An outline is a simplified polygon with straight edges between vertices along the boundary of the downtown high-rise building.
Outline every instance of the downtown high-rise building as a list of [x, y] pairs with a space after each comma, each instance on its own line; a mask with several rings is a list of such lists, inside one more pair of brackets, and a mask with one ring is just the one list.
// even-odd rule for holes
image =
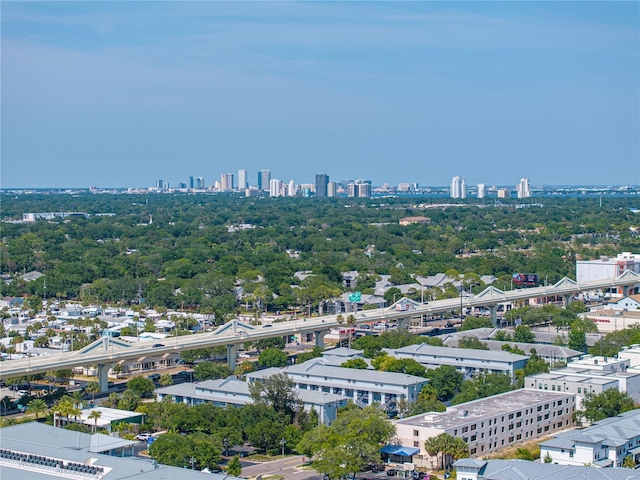
[[206, 189], [205, 188], [205, 181], [203, 177], [197, 177], [196, 182], [196, 188], [200, 190]]
[[482, 183], [479, 183], [477, 186], [477, 197], [480, 199], [482, 199], [486, 197], [486, 184]]
[[248, 188], [247, 171], [246, 169], [239, 169], [238, 174], [238, 189], [241, 190]]
[[194, 189], [195, 187], [195, 180], [193, 176], [189, 176], [189, 181], [188, 186], [190, 189]]
[[457, 199], [465, 199], [467, 195], [466, 186], [466, 180], [462, 177], [458, 176], [454, 176], [451, 182], [450, 191], [450, 197]]
[[271, 172], [267, 169], [264, 169], [258, 172], [258, 189], [266, 191], [270, 191]]
[[527, 178], [522, 178], [516, 188], [517, 194], [517, 198], [527, 198], [531, 197], [531, 193], [529, 179]]
[[329, 176], [326, 174], [316, 174], [315, 179], [315, 187], [316, 197], [327, 197], [328, 195], [327, 188], [328, 190]]
[[162, 190], [164, 187], [164, 183], [162, 179], [156, 181], [156, 187], [158, 190]]
[[327, 186], [327, 196], [330, 197], [336, 197], [337, 193], [337, 186], [336, 182], [329, 182]]
[[220, 186], [220, 190], [223, 191], [229, 191], [234, 189], [233, 182], [233, 174], [227, 173], [229, 174], [223, 174], [221, 175]]

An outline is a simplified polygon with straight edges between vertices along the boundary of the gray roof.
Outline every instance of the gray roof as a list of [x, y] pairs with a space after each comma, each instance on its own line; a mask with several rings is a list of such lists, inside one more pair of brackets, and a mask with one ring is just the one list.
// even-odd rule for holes
[[[559, 479], [568, 480], [640, 480], [640, 472], [624, 468], [594, 468], [590, 466], [570, 466], [532, 462], [521, 460], [488, 460], [481, 461], [484, 465], [479, 468], [478, 480], [555, 480]], [[467, 463], [467, 459], [456, 461], [453, 466], [463, 468], [476, 468]]]
[[[543, 357], [554, 357], [560, 360], [580, 357], [584, 353], [565, 347], [552, 345], [515, 342], [490, 340], [482, 340], [491, 351], [503, 351], [502, 348], [504, 345], [508, 345], [519, 348], [529, 355], [534, 348], [537, 354]], [[442, 342], [448, 347], [457, 347], [460, 338], [471, 335], [462, 335], [468, 332], [457, 332], [456, 337], [451, 336]]]
[[332, 365], [328, 365], [321, 359], [311, 359], [309, 361], [284, 368], [271, 368], [250, 373], [246, 378], [266, 378], [278, 373], [284, 373], [296, 375], [309, 375], [340, 379], [354, 379], [366, 382], [378, 383], [394, 385], [408, 386], [428, 382], [426, 378], [399, 373], [387, 372], [365, 369], [351, 369]]
[[[156, 392], [160, 394], [187, 397], [220, 402], [226, 402], [232, 404], [241, 405], [252, 403], [250, 396], [249, 385], [245, 382], [234, 377], [229, 377], [225, 379], [211, 380], [195, 383], [184, 383], [157, 389]], [[301, 390], [295, 389], [294, 391], [298, 397], [303, 403], [311, 405], [324, 405], [337, 402], [341, 403], [346, 399], [342, 396], [324, 392]]]
[[[558, 448], [557, 445], [567, 445], [565, 443], [578, 441], [588, 443], [595, 443], [596, 439], [600, 439], [604, 445], [612, 447], [622, 446], [630, 440], [640, 436], [640, 408], [623, 414], [596, 422], [591, 426], [579, 431], [570, 431], [556, 435], [555, 438], [540, 444], [541, 447]], [[559, 448], [566, 448], [561, 446]]]
[[323, 351], [322, 354], [323, 357], [330, 356], [349, 357], [353, 357], [357, 355], [362, 355], [364, 351], [363, 350], [359, 350], [343, 347], [335, 348]]
[[463, 349], [434, 346], [422, 343], [424, 344], [411, 345], [397, 349], [383, 349], [393, 355], [397, 353], [435, 356], [449, 358], [461, 358], [487, 360], [505, 362], [516, 362], [529, 359], [528, 357], [503, 351], [492, 351], [473, 349]]
[[[154, 460], [137, 457], [119, 457], [90, 452], [77, 447], [80, 445], [88, 445], [93, 435], [63, 429], [35, 422], [31, 422], [3, 428], [0, 437], [0, 446], [4, 449], [22, 453], [38, 455], [54, 459], [95, 466], [104, 467], [104, 474], [101, 478], [105, 480], [115, 480], [125, 478], [137, 480], [161, 480], [165, 479], [196, 480], [239, 480], [238, 478], [225, 475], [211, 474], [163, 465], [159, 465]], [[13, 480], [35, 480], [55, 478], [54, 469], [48, 474], [45, 466], [35, 470], [27, 464], [11, 466], [9, 462], [1, 460], [1, 477]], [[68, 478], [79, 478], [76, 476]]]

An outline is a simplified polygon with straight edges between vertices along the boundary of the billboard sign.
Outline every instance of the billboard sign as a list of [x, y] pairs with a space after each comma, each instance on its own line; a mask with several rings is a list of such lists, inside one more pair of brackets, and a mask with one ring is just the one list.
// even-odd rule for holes
[[538, 286], [538, 275], [536, 274], [514, 273], [512, 276], [513, 284], [519, 286]]

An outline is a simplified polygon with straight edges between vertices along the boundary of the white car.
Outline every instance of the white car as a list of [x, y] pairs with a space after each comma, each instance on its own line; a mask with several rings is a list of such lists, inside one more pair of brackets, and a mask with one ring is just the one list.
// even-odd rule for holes
[[153, 435], [148, 433], [141, 433], [143, 434], [138, 434], [136, 437], [137, 440], [142, 441], [147, 441], [148, 439], [153, 437]]

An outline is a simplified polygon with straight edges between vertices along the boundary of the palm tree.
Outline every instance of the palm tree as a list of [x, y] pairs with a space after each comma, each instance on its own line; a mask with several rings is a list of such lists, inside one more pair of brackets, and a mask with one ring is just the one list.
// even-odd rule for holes
[[32, 399], [27, 405], [26, 412], [30, 414], [35, 414], [36, 420], [39, 420], [40, 413], [41, 414], [47, 413], [48, 409], [45, 401], [41, 399]]
[[348, 329], [348, 346], [350, 349], [351, 345], [351, 329], [355, 326], [356, 322], [356, 318], [354, 314], [349, 314], [351, 315], [348, 315], [346, 320], [346, 324], [349, 328]]
[[336, 322], [340, 325], [342, 325], [344, 322], [344, 318], [342, 314], [340, 314], [336, 316]]
[[160, 375], [159, 383], [164, 387], [169, 386], [173, 384], [173, 379], [171, 375], [167, 373]]
[[92, 410], [88, 416], [89, 419], [93, 419], [94, 421], [94, 432], [97, 431], [97, 423], [98, 419], [102, 416], [102, 412], [98, 410]]
[[71, 393], [67, 395], [67, 396], [72, 403], [74, 407], [74, 408], [81, 409], [83, 408], [85, 403], [83, 397], [83, 393], [80, 391], [75, 391]]
[[100, 384], [96, 381], [90, 381], [85, 387], [85, 392], [90, 393], [92, 396], [92, 403], [95, 404], [95, 394], [100, 392], [101, 391]]

